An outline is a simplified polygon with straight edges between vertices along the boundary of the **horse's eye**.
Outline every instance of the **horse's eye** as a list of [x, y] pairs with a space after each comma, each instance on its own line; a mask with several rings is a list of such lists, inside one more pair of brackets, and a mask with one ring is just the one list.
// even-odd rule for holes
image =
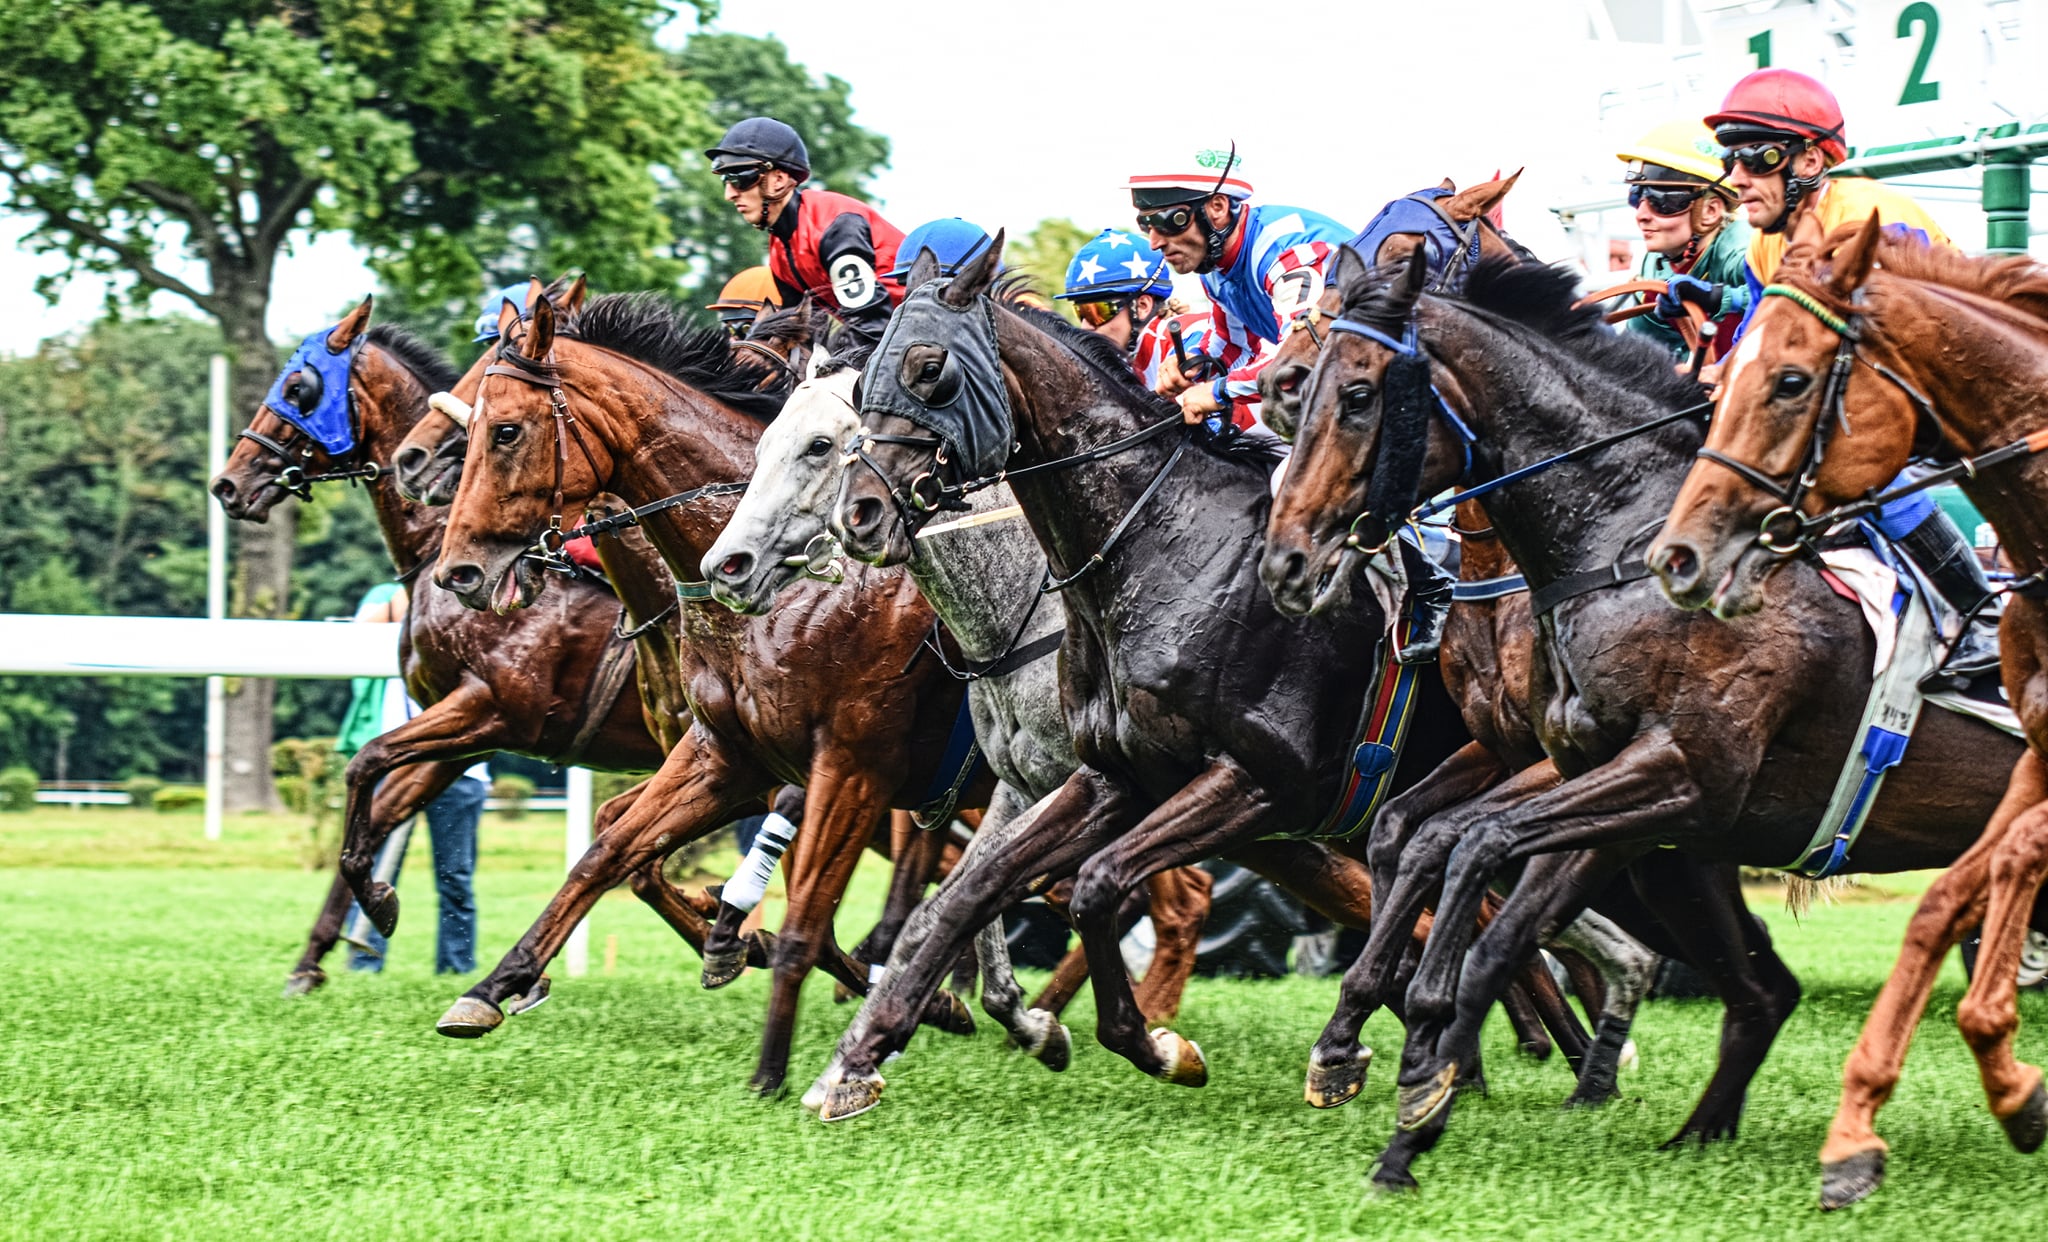
[[1773, 399], [1790, 399], [1800, 397], [1808, 391], [1811, 385], [1811, 377], [1801, 372], [1788, 370], [1778, 377], [1772, 393]]
[[920, 368], [918, 378], [919, 382], [930, 383], [936, 381], [942, 370], [942, 364], [936, 360], [926, 360]]
[[821, 457], [830, 453], [833, 446], [829, 439], [822, 437], [813, 439], [807, 447], [805, 455], [809, 457]]
[[519, 438], [520, 430], [518, 424], [500, 423], [493, 430], [493, 444], [500, 446], [505, 446], [513, 443]]
[[1340, 391], [1340, 400], [1345, 413], [1362, 413], [1370, 407], [1375, 398], [1375, 389], [1370, 382], [1358, 382], [1344, 386]]

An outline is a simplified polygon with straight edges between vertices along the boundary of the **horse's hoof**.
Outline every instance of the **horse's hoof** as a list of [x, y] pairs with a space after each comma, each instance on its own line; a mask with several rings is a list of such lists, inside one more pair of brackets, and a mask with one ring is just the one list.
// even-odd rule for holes
[[1070, 1030], [1050, 1012], [1039, 1009], [1032, 1009], [1026, 1011], [1026, 1019], [1042, 1023], [1042, 1031], [1037, 1038], [1022, 1049], [1052, 1072], [1061, 1072], [1070, 1067], [1072, 1052]]
[[1573, 1093], [1568, 1097], [1562, 1106], [1567, 1110], [1600, 1108], [1619, 1096], [1618, 1090], [1611, 1082], [1599, 1083], [1582, 1080]]
[[750, 1079], [746, 1089], [757, 1098], [773, 1101], [786, 1095], [786, 1080], [784, 1075], [778, 1074], [770, 1075], [757, 1071]]
[[1207, 1085], [1208, 1077], [1205, 1061], [1198, 1045], [1167, 1028], [1161, 1027], [1151, 1031], [1151, 1037], [1155, 1050], [1164, 1065], [1154, 1076], [1167, 1083], [1192, 1087], [1201, 1087]]
[[372, 881], [360, 903], [362, 909], [379, 933], [388, 939], [395, 934], [399, 915], [399, 898], [393, 886], [382, 881]]
[[1845, 1208], [1866, 1198], [1880, 1186], [1884, 1176], [1887, 1154], [1884, 1148], [1880, 1147], [1857, 1153], [1840, 1161], [1824, 1162], [1820, 1205], [1823, 1210], [1833, 1211]]
[[2014, 1148], [2024, 1154], [2030, 1154], [2039, 1149], [2048, 1138], [2048, 1090], [2040, 1081], [2018, 1111], [1999, 1120]]
[[1369, 1185], [1373, 1190], [1388, 1194], [1407, 1194], [1419, 1191], [1419, 1182], [1405, 1169], [1389, 1169], [1382, 1163], [1375, 1162], [1369, 1177]]
[[923, 1021], [927, 1025], [949, 1034], [968, 1036], [976, 1032], [976, 1024], [968, 1007], [959, 997], [949, 990], [941, 989], [927, 1006]]
[[308, 970], [296, 971], [289, 976], [281, 994], [287, 999], [308, 995], [326, 983], [325, 972], [317, 968]]
[[1447, 1107], [1454, 1094], [1458, 1067], [1453, 1061], [1431, 1078], [1420, 1084], [1399, 1087], [1397, 1125], [1403, 1132], [1413, 1132], [1421, 1129], [1439, 1117]]
[[843, 983], [835, 982], [832, 999], [834, 1004], [844, 1004], [853, 998], [853, 992]]
[[878, 1106], [885, 1083], [878, 1073], [855, 1078], [843, 1078], [825, 1087], [822, 1100], [816, 1114], [821, 1122], [832, 1122], [846, 1120], [871, 1110]]
[[1336, 1108], [1351, 1101], [1361, 1094], [1366, 1081], [1373, 1054], [1369, 1047], [1361, 1047], [1357, 1053], [1335, 1064], [1325, 1064], [1312, 1054], [1303, 1095], [1307, 1103], [1318, 1109]]
[[544, 973], [528, 992], [507, 999], [505, 1007], [507, 1013], [511, 1015], [520, 1015], [531, 1011], [550, 999], [550, 978]]
[[436, 1023], [437, 1033], [448, 1037], [470, 1039], [482, 1037], [498, 1027], [504, 1021], [504, 1015], [497, 1006], [475, 997], [465, 996], [456, 1001]]
[[704, 954], [701, 981], [703, 989], [712, 990], [724, 987], [740, 977], [747, 965], [747, 951], [744, 943], [713, 951], [708, 946]]
[[764, 929], [758, 929], [746, 941], [746, 960], [748, 965], [761, 969], [773, 968], [772, 958], [776, 941], [773, 933]]
[[825, 1103], [828, 1090], [826, 1083], [827, 1075], [821, 1075], [800, 1097], [800, 1106], [807, 1112], [814, 1115], [818, 1113]]

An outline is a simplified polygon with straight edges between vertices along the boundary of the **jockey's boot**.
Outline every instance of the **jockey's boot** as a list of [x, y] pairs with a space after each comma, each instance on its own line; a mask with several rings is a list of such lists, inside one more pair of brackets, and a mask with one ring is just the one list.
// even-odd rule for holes
[[1408, 597], [1404, 605], [1411, 623], [1408, 640], [1397, 653], [1397, 661], [1403, 665], [1432, 662], [1437, 659], [1447, 617], [1452, 604], [1456, 577], [1406, 538], [1398, 541], [1408, 582]]
[[[1938, 507], [1931, 515], [1895, 544], [1912, 559], [1940, 594], [1959, 614], [1969, 615], [1993, 590], [1975, 553], [1952, 519]], [[1955, 641], [1947, 660], [1919, 680], [1919, 687], [1925, 694], [1961, 690], [1977, 677], [1999, 669], [1996, 617], [1980, 610]]]

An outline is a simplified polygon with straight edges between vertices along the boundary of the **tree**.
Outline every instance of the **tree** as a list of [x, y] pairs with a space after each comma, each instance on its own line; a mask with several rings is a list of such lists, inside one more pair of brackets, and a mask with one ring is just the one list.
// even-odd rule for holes
[[[804, 139], [812, 164], [812, 180], [826, 188], [866, 200], [869, 179], [889, 162], [889, 141], [852, 121], [851, 85], [832, 74], [816, 80], [802, 65], [792, 62], [781, 40], [699, 30], [672, 59], [681, 73], [707, 91], [712, 132], [706, 146], [734, 122], [755, 115], [771, 115], [793, 126]], [[677, 170], [663, 201], [675, 234], [670, 253], [693, 268], [686, 284], [696, 290], [713, 294], [732, 274], [765, 261], [764, 237], [740, 220], [723, 196], [722, 185], [698, 151]]]
[[[470, 296], [487, 265], [477, 248], [495, 232], [551, 265], [569, 248], [603, 287], [628, 288], [670, 280], [679, 268], [657, 200], [664, 175], [712, 133], [703, 87], [671, 71], [652, 37], [669, 13], [657, 0], [315, 0], [285, 6], [272, 0], [124, 3], [112, 0], [45, 0], [0, 6], [0, 205], [29, 215], [31, 245], [69, 260], [63, 273], [100, 272], [128, 278], [125, 294], [139, 301], [160, 290], [182, 297], [218, 322], [234, 368], [233, 406], [244, 418], [258, 406], [279, 359], [264, 329], [276, 259], [294, 227], [348, 231], [389, 281], [449, 298]], [[239, 544], [233, 597], [236, 615], [279, 616], [289, 612], [294, 512], [287, 504]], [[229, 702], [229, 807], [273, 806], [269, 759], [273, 686], [245, 679]]]
[[1068, 303], [1051, 299], [1064, 288], [1066, 270], [1080, 247], [1095, 236], [1097, 231], [1084, 228], [1067, 218], [1047, 218], [1027, 231], [1006, 239], [1003, 258], [1007, 269], [1027, 273], [1034, 290], [1048, 299], [1055, 308], [1071, 322], [1076, 321]]

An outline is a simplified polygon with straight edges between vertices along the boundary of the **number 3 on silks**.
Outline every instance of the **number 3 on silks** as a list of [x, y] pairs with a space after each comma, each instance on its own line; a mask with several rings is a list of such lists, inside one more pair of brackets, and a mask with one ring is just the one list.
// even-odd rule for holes
[[873, 266], [857, 255], [843, 255], [832, 263], [831, 275], [834, 292], [842, 310], [859, 310], [873, 301], [879, 290]]

